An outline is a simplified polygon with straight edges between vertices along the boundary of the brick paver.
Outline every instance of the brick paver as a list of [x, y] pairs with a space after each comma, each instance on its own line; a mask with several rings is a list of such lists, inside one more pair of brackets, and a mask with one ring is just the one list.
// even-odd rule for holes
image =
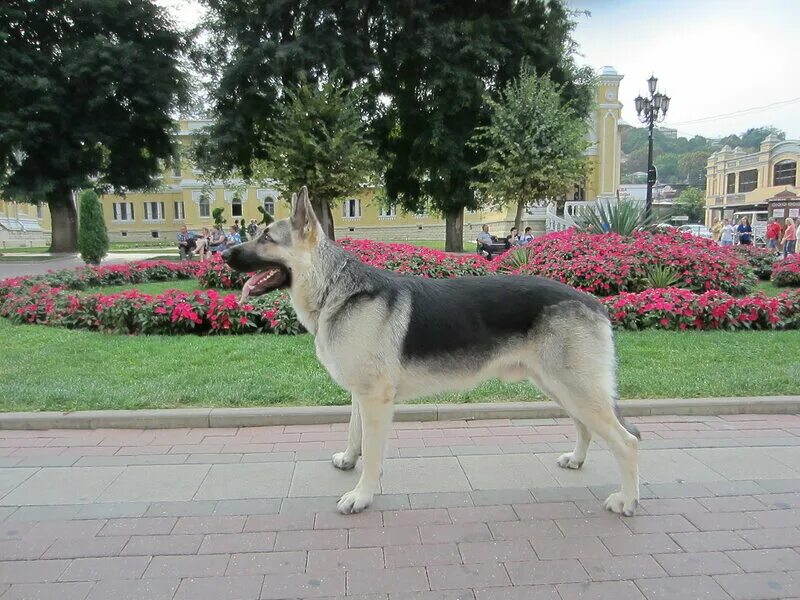
[[327, 464], [330, 449], [344, 447], [346, 424], [188, 430], [0, 431], [0, 599], [104, 600], [340, 598], [354, 600], [545, 600], [792, 599], [800, 594], [800, 415], [737, 415], [717, 417], [652, 417], [633, 419], [643, 432], [641, 457], [642, 501], [638, 516], [626, 519], [604, 512], [601, 502], [619, 479], [613, 460], [602, 445], [593, 443], [583, 471], [559, 471], [554, 458], [570, 447], [575, 434], [568, 419], [395, 423], [382, 484], [385, 492], [366, 513], [347, 517], [335, 512], [336, 496], [353, 485], [358, 473], [339, 473]]

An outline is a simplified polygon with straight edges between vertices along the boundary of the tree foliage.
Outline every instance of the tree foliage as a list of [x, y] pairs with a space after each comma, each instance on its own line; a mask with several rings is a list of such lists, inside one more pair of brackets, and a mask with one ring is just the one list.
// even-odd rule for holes
[[479, 128], [474, 140], [486, 158], [474, 168], [484, 177], [475, 185], [486, 193], [492, 204], [504, 205], [516, 203], [518, 220], [525, 204], [560, 195], [585, 176], [588, 164], [583, 154], [588, 145], [587, 137], [588, 123], [581, 115], [576, 114], [571, 102], [564, 103], [561, 88], [546, 75], [539, 77], [523, 66], [518, 78], [508, 83], [502, 91], [498, 100], [488, 99], [492, 113], [490, 126]]
[[571, 14], [561, 2], [497, 0], [417, 0], [412, 2], [396, 1], [385, 2], [386, 9], [376, 31], [380, 91], [389, 100], [376, 123], [381, 155], [386, 163], [385, 184], [388, 197], [399, 202], [406, 210], [415, 211], [428, 205], [446, 218], [446, 249], [462, 250], [463, 210], [479, 206], [472, 187], [477, 175], [474, 167], [485, 159], [480, 148], [469, 144], [477, 128], [488, 124], [490, 116], [487, 94], [496, 95], [518, 72], [524, 60], [538, 74], [549, 73], [554, 81], [564, 85], [561, 89], [565, 99], [574, 99], [576, 112], [585, 114], [590, 99], [581, 83], [588, 75], [586, 70], [577, 69], [571, 59], [574, 48], [570, 35], [574, 25]]
[[331, 206], [348, 195], [356, 193], [361, 186], [372, 181], [376, 168], [376, 154], [368, 142], [366, 128], [359, 105], [360, 90], [347, 90], [334, 80], [319, 84], [307, 82], [284, 89], [285, 99], [266, 145], [267, 158], [254, 163], [253, 175], [259, 179], [274, 179], [278, 189], [286, 199], [305, 184], [312, 192], [312, 204], [328, 236], [333, 240], [334, 234]]
[[95, 265], [100, 264], [101, 259], [106, 256], [109, 246], [109, 241], [101, 204], [94, 190], [85, 190], [79, 196], [80, 206], [79, 248], [81, 257], [86, 263]]
[[705, 214], [705, 195], [702, 189], [691, 187], [686, 189], [675, 199], [674, 204], [679, 213], [686, 214], [689, 218], [690, 222], [702, 222]]
[[[478, 149], [467, 145], [477, 127], [488, 123], [489, 111], [484, 95], [497, 93], [516, 73], [525, 58], [538, 74], [549, 72], [568, 98], [574, 98], [577, 112], [590, 101], [579, 83], [588, 71], [576, 68], [570, 57], [575, 49], [570, 37], [574, 24], [570, 13], [560, 1], [468, 0], [378, 0], [367, 2], [356, 0], [284, 0], [278, 3], [255, 0], [203, 0], [209, 12], [205, 24], [207, 41], [198, 55], [198, 66], [210, 77], [213, 125], [196, 149], [201, 168], [223, 175], [237, 169], [245, 179], [253, 176], [253, 165], [282, 160], [271, 141], [289, 96], [284, 92], [305, 81], [322, 84], [339, 79], [345, 87], [364, 86], [363, 105], [379, 155], [385, 165], [385, 184], [389, 201], [396, 201], [411, 212], [428, 205], [448, 219], [448, 249], [462, 248], [460, 227], [464, 207], [478, 206], [471, 187], [474, 166], [483, 160]], [[312, 198], [319, 195], [310, 183]]]
[[147, 188], [173, 153], [173, 115], [183, 98], [187, 83], [179, 64], [186, 43], [164, 12], [151, 0], [120, 2], [116, 0], [44, 0], [33, 4], [28, 0], [6, 0], [0, 4], [0, 140], [0, 170], [9, 173], [0, 184], [4, 198], [48, 202], [53, 220], [53, 249], [61, 252], [77, 250], [77, 218], [71, 190], [91, 185], [100, 188]]

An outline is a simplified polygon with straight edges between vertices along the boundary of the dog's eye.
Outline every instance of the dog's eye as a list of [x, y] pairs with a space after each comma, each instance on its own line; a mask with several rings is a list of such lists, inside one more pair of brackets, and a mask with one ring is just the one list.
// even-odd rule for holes
[[262, 236], [262, 240], [265, 241], [274, 242], [273, 238], [271, 237], [267, 231], [265, 231]]

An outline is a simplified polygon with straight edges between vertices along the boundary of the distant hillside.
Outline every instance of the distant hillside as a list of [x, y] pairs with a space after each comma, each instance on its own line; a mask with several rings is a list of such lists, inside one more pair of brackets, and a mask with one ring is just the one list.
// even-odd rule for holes
[[[710, 139], [700, 136], [695, 136], [691, 138], [666, 136], [657, 129], [654, 132], [654, 162], [657, 168], [659, 181], [668, 184], [687, 184], [697, 187], [705, 187], [705, 169], [708, 157], [726, 144], [733, 148], [740, 146], [748, 153], [757, 150], [762, 140], [772, 133], [776, 134], [780, 139], [785, 139], [785, 133], [773, 127], [764, 126], [750, 129], [739, 135], [729, 135], [720, 139]], [[622, 153], [621, 180], [623, 184], [636, 183], [644, 183], [646, 178], [648, 145], [647, 140], [647, 129], [624, 125], [622, 129]]]

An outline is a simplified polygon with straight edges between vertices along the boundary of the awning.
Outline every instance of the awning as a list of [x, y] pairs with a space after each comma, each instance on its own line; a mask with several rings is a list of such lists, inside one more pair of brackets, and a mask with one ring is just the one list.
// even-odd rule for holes
[[0, 227], [8, 231], [23, 232], [39, 232], [43, 230], [39, 222], [34, 219], [15, 219], [3, 217], [0, 217]]

